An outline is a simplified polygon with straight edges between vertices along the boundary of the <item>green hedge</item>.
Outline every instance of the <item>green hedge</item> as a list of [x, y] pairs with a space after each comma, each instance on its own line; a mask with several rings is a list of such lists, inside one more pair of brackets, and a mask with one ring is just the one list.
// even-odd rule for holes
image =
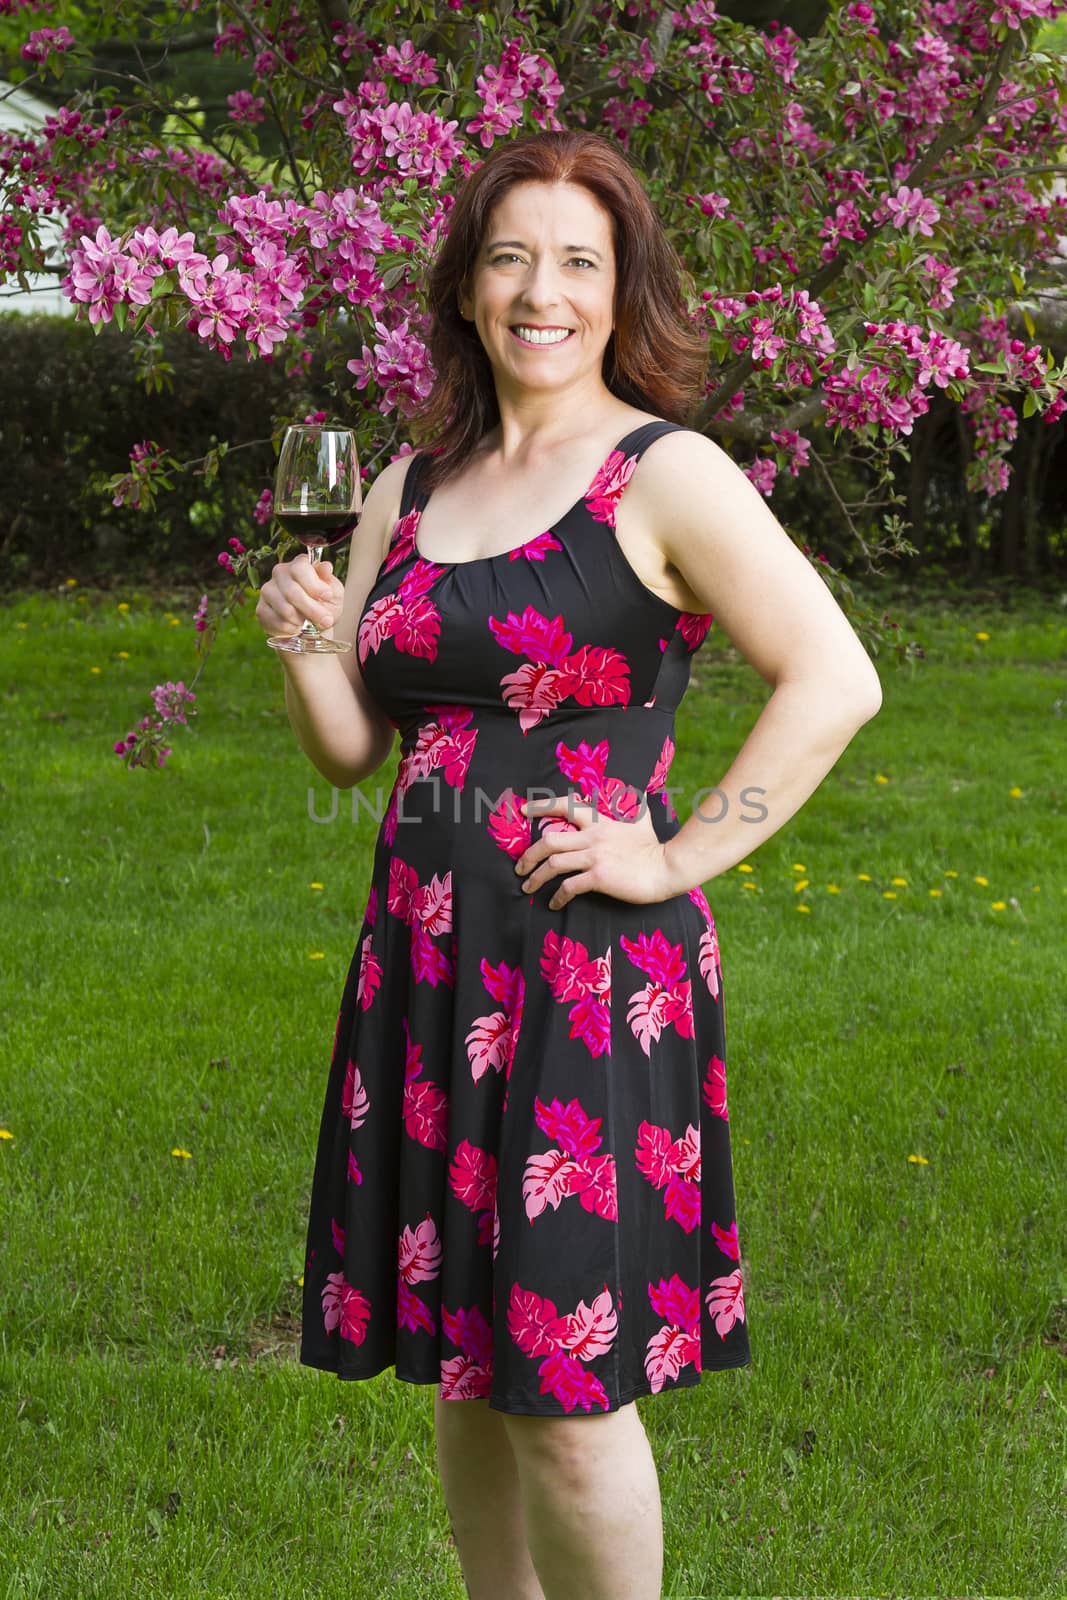
[[[110, 324], [96, 336], [89, 325], [66, 317], [0, 315], [0, 480], [6, 489], [0, 508], [0, 586], [23, 587], [45, 573], [75, 574], [85, 580], [119, 575], [204, 576], [216, 569], [216, 554], [231, 534], [247, 537], [259, 492], [272, 483], [274, 459], [270, 438], [274, 415], [301, 413], [327, 402], [316, 398], [317, 361], [297, 382], [286, 376], [284, 359], [248, 361], [238, 354], [228, 363], [186, 331], [136, 343]], [[141, 440], [154, 440], [182, 463], [203, 457], [214, 442], [227, 441], [231, 447], [213, 483], [198, 472], [176, 474], [172, 491], [161, 491], [151, 512], [115, 506], [98, 481], [128, 470], [130, 448]], [[163, 361], [172, 369], [168, 389], [148, 389], [141, 369]]]

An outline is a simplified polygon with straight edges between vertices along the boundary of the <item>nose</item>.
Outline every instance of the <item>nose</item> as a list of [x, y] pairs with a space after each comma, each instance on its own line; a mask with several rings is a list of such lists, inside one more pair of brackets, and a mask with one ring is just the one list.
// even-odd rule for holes
[[521, 292], [521, 302], [531, 310], [540, 313], [559, 304], [559, 294], [557, 280], [557, 270], [551, 260], [543, 258], [534, 261], [526, 271]]

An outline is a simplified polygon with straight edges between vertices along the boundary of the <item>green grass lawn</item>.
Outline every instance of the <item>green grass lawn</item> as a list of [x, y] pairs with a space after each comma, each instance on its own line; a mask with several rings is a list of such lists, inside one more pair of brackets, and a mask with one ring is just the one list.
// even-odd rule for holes
[[[248, 609], [220, 640], [197, 693], [201, 714], [161, 771], [126, 771], [111, 745], [143, 716], [154, 683], [193, 675], [195, 599], [59, 587], [0, 607], [0, 764], [6, 847], [0, 1067], [0, 1597], [194, 1600], [461, 1600], [464, 1590], [434, 1467], [431, 1390], [380, 1378], [346, 1386], [295, 1361], [307, 1198], [338, 1000], [365, 902], [375, 824], [369, 813], [321, 826], [331, 794], [296, 746], [283, 709], [282, 671]], [[706, 885], [720, 935], [726, 988], [731, 1126], [753, 1364], [638, 1403], [660, 1467], [666, 1539], [665, 1596], [1062, 1596], [1067, 1592], [1064, 995], [1067, 990], [1067, 610], [1049, 598], [948, 606], [897, 596], [888, 609], [927, 653], [914, 667], [879, 658], [885, 700], [807, 805], [747, 863]], [[766, 700], [767, 687], [712, 630], [681, 713], [673, 779], [684, 796], [719, 781]], [[390, 787], [396, 758], [363, 788]]]

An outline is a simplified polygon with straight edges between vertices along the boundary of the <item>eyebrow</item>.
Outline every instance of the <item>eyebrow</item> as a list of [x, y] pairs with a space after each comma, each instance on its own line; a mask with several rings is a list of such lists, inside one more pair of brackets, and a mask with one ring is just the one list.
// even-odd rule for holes
[[[583, 245], [569, 244], [562, 247], [565, 253], [575, 252], [594, 257], [598, 260], [602, 259], [600, 253], [593, 248]], [[501, 240], [493, 241], [486, 246], [487, 253], [497, 248], [508, 246], [516, 246], [521, 249], [528, 249], [529, 247], [519, 240]]]

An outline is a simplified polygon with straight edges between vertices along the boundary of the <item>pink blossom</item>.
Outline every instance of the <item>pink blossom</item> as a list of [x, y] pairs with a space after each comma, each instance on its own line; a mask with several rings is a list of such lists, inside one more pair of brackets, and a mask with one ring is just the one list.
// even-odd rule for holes
[[194, 615], [194, 626], [198, 632], [204, 632], [207, 626], [206, 616], [208, 605], [208, 596], [205, 592], [202, 596]]
[[351, 359], [346, 365], [356, 378], [356, 387], [363, 389], [372, 378], [382, 390], [380, 408], [384, 414], [396, 407], [404, 414], [410, 414], [414, 404], [426, 398], [432, 389], [433, 372], [425, 346], [415, 333], [410, 332], [406, 317], [396, 329], [391, 330], [379, 321], [374, 321], [374, 329], [379, 341], [373, 348], [364, 344], [362, 358]]
[[909, 234], [921, 233], [926, 236], [932, 236], [934, 223], [940, 220], [940, 212], [934, 202], [926, 198], [918, 188], [910, 188], [904, 184], [897, 191], [896, 196], [885, 200], [885, 208], [890, 214], [897, 230], [907, 226]]
[[439, 81], [433, 57], [423, 51], [417, 50], [411, 39], [403, 39], [398, 47], [391, 44], [378, 56], [377, 65], [399, 81], [424, 86], [432, 85]]
[[227, 96], [227, 102], [230, 107], [229, 119], [239, 123], [254, 124], [262, 122], [265, 116], [265, 101], [263, 97], [257, 96], [246, 90], [240, 90]]
[[44, 62], [51, 53], [65, 53], [76, 47], [77, 41], [66, 26], [62, 26], [57, 29], [45, 28], [32, 31], [21, 49], [22, 59], [33, 62]]

